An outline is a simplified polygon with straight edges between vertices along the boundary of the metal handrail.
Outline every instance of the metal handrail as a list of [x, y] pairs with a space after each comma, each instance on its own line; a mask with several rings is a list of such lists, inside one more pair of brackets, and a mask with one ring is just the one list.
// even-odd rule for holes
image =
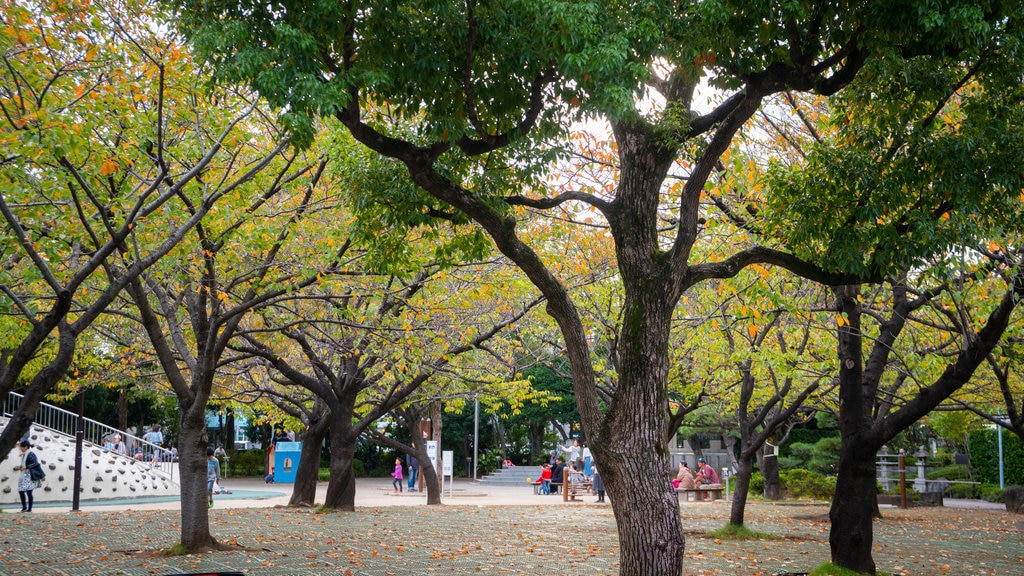
[[[126, 447], [132, 447], [136, 441], [143, 454], [143, 459], [150, 461], [154, 469], [173, 477], [174, 464], [171, 451], [130, 434], [88, 418], [83, 418], [84, 440], [101, 448], [105, 445], [107, 440], [115, 434], [120, 435]], [[74, 437], [77, 431], [78, 415], [50, 404], [40, 403], [34, 415], [33, 425], [43, 427], [58, 433]], [[11, 391], [3, 406], [3, 416], [9, 417], [19, 408], [24, 396]]]

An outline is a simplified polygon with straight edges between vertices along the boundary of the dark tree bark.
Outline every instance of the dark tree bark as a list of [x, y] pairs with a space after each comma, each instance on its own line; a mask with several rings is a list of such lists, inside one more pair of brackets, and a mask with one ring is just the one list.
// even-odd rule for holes
[[782, 496], [781, 479], [780, 481], [778, 459], [774, 452], [774, 448], [766, 445], [759, 458], [759, 465], [764, 481], [764, 498], [771, 500], [781, 500]]
[[850, 322], [839, 328], [838, 349], [840, 363], [839, 384], [839, 421], [842, 442], [836, 490], [830, 510], [831, 529], [829, 539], [833, 563], [858, 572], [875, 574], [875, 565], [871, 552], [873, 543], [872, 520], [877, 506], [875, 461], [878, 450], [900, 432], [912, 425], [968, 382], [974, 372], [1001, 340], [1017, 303], [1024, 299], [1024, 274], [1018, 270], [1008, 280], [1010, 285], [978, 333], [966, 334], [959, 353], [952, 358], [941, 375], [896, 409], [888, 402], [879, 400], [880, 384], [895, 343], [913, 312], [941, 294], [944, 288], [924, 292], [911, 300], [906, 285], [897, 282], [892, 285], [893, 308], [885, 321], [880, 324], [878, 337], [873, 338], [867, 362], [863, 356], [862, 312], [859, 302], [860, 286], [847, 286], [835, 289], [837, 308]]
[[236, 428], [235, 417], [233, 408], [229, 407], [226, 409], [224, 435], [225, 433], [224, 445], [226, 450], [234, 450], [235, 448]]
[[299, 439], [302, 443], [300, 458], [292, 493], [288, 505], [296, 507], [311, 507], [315, 506], [316, 491], [318, 480], [322, 445], [329, 432], [330, 418], [326, 413], [321, 413], [318, 418], [308, 422], [306, 428], [299, 433]]
[[542, 422], [530, 422], [528, 431], [530, 444], [530, 452], [527, 464], [536, 465], [547, 463], [548, 459], [545, 453], [543, 442], [546, 430], [546, 424]]
[[355, 453], [356, 442], [353, 436], [354, 428], [350, 425], [346, 426], [336, 417], [332, 417], [332, 422], [329, 433], [331, 458], [330, 463], [330, 476], [325, 497], [324, 508], [348, 511], [354, 511], [356, 488], [353, 464]]

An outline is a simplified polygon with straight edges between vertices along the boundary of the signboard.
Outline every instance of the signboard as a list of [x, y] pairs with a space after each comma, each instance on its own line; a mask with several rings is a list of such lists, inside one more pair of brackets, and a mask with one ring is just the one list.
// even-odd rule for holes
[[448, 476], [449, 498], [451, 498], [453, 494], [453, 484], [454, 480], [453, 471], [453, 461], [454, 463], [453, 451], [443, 451], [442, 456], [442, 494], [443, 492], [444, 478]]
[[442, 476], [453, 476], [453, 451], [443, 451], [442, 456]]
[[428, 457], [431, 463], [435, 469], [435, 471], [439, 471], [438, 464], [438, 442], [433, 440], [428, 440], [426, 444]]

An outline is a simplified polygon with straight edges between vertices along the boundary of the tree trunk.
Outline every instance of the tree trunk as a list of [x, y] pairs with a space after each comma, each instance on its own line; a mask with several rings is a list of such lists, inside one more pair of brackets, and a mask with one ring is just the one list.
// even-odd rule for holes
[[760, 459], [760, 470], [764, 479], [764, 498], [771, 500], [782, 500], [782, 495], [781, 480], [779, 474], [779, 470], [778, 457], [774, 455], [774, 448], [770, 446], [763, 447]]
[[543, 445], [546, 428], [546, 423], [542, 422], [530, 422], [529, 427], [530, 452], [527, 464], [534, 465], [538, 465], [546, 463], [548, 459], [545, 455], [545, 451]]
[[735, 475], [735, 487], [732, 495], [732, 499], [729, 524], [740, 526], [744, 524], [745, 507], [749, 492], [751, 476], [753, 471], [753, 458], [749, 455], [743, 452], [736, 463], [737, 471]]
[[[330, 477], [324, 503], [324, 508], [354, 511], [354, 505], [356, 488], [353, 464], [355, 453], [355, 437], [351, 435], [352, 429], [340, 415], [335, 415], [332, 408], [332, 424], [329, 431], [331, 457], [330, 462]], [[352, 415], [349, 415], [349, 423]]]
[[[437, 471], [428, 458], [420, 461], [420, 477], [422, 481], [421, 489], [425, 489], [427, 494], [427, 505], [441, 505], [441, 487]], [[426, 452], [424, 448], [424, 457], [426, 457]]]
[[832, 563], [859, 573], [875, 574], [875, 565], [871, 553], [873, 541], [872, 515], [875, 498], [875, 477], [874, 458], [876, 450], [867, 444], [865, 435], [871, 428], [871, 408], [875, 397], [876, 387], [864, 382], [864, 361], [862, 343], [860, 307], [858, 302], [859, 286], [846, 286], [835, 289], [841, 310], [850, 322], [838, 329], [839, 389], [841, 448], [836, 487], [830, 510], [831, 529], [829, 538]]
[[619, 384], [605, 417], [595, 422], [592, 412], [581, 408], [585, 436], [603, 440], [592, 446], [614, 511], [619, 534], [621, 576], [678, 575], [682, 573], [685, 545], [677, 497], [672, 485], [667, 436], [668, 401], [667, 396], [668, 338], [672, 307], [660, 290], [649, 290], [638, 297], [627, 297], [624, 308], [622, 342], [628, 344], [619, 351]]
[[700, 439], [697, 434], [693, 434], [687, 439], [696, 459], [703, 457], [702, 447], [701, 444]]
[[327, 435], [329, 418], [324, 418], [310, 423], [310, 425], [298, 436], [301, 443], [301, 452], [292, 494], [288, 504], [294, 507], [313, 507], [315, 502], [319, 471], [322, 444]]
[[871, 552], [873, 541], [872, 521], [876, 502], [874, 452], [869, 449], [845, 449], [840, 459], [835, 493], [830, 510], [831, 529], [829, 539], [833, 563], [860, 573], [875, 574], [875, 565]]
[[120, 386], [118, 389], [118, 402], [117, 406], [118, 420], [118, 429], [123, 432], [127, 430], [128, 422], [128, 386]]
[[667, 458], [656, 454], [652, 451], [642, 456], [638, 453], [629, 452], [628, 446], [623, 459], [606, 455], [599, 460], [601, 475], [613, 507], [619, 534], [621, 575], [631, 576], [682, 574], [685, 540], [680, 519], [678, 499], [672, 487]]
[[217, 547], [217, 543], [210, 532], [207, 483], [207, 462], [206, 451], [208, 444], [205, 417], [205, 398], [196, 398], [190, 403], [179, 397], [180, 418], [179, 423], [179, 472], [181, 483], [181, 543], [188, 553], [194, 553]]
[[235, 448], [236, 429], [234, 413], [232, 408], [228, 407], [226, 410], [224, 435], [225, 434], [224, 444], [225, 450], [234, 450]]

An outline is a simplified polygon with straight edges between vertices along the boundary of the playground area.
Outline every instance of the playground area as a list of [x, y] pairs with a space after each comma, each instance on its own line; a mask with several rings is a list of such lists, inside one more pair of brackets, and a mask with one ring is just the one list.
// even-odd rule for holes
[[[159, 575], [186, 572], [239, 571], [249, 576], [424, 574], [428, 573], [537, 575], [543, 573], [618, 574], [619, 555], [612, 506], [588, 499], [574, 503], [532, 493], [530, 486], [488, 487], [457, 481], [441, 506], [426, 506], [423, 493], [394, 495], [386, 479], [359, 480], [355, 513], [323, 513], [285, 507], [291, 485], [265, 485], [254, 479], [230, 479], [232, 494], [217, 498], [210, 516], [211, 530], [220, 541], [237, 545], [238, 550], [163, 558], [157, 552], [174, 544], [181, 535], [176, 501], [107, 503], [71, 512], [68, 506], [50, 505], [26, 515], [5, 510], [0, 523], [0, 574], [78, 575]], [[883, 509], [884, 519], [875, 522], [875, 560], [880, 571], [908, 575], [1015, 574], [1024, 563], [1024, 518], [990, 505], [962, 503], [965, 507]], [[777, 536], [775, 540], [719, 541], [706, 534], [724, 525], [729, 514], [729, 501], [681, 503], [686, 539], [684, 574], [770, 575], [803, 573], [829, 559], [827, 505], [818, 503], [751, 503], [748, 507], [747, 526]]]

